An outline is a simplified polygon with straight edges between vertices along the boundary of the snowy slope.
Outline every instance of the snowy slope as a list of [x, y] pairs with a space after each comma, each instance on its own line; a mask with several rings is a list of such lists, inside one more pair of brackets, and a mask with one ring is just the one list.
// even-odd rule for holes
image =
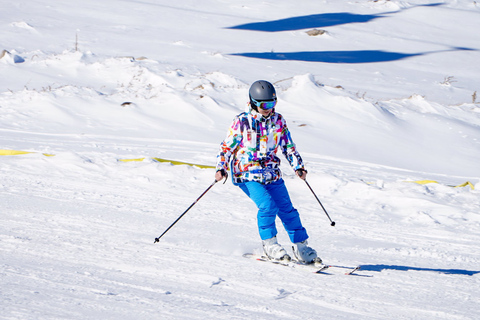
[[[480, 7], [473, 1], [249, 1], [89, 1], [66, 3], [38, 0], [2, 4], [0, 14], [0, 141], [0, 250], [0, 314], [2, 319], [331, 319], [475, 319], [479, 316], [480, 138], [480, 83], [479, 50]], [[235, 114], [244, 110], [249, 84], [263, 78], [276, 84], [279, 95], [278, 112], [284, 114], [309, 171], [308, 180], [337, 224], [333, 229], [309, 189], [284, 165], [284, 176], [292, 198], [311, 237], [309, 241], [327, 263], [347, 266], [362, 265], [356, 276], [318, 275], [242, 258], [243, 252], [261, 252], [253, 204], [232, 183], [216, 184], [158, 244], [152, 243], [213, 181], [214, 170], [155, 161], [159, 158], [214, 166], [217, 148]], [[313, 29], [326, 30], [322, 35], [310, 36], [305, 32]], [[278, 237], [289, 249], [287, 236], [281, 232]], [[13, 150], [31, 152], [12, 156]], [[425, 185], [414, 181], [433, 180]]]

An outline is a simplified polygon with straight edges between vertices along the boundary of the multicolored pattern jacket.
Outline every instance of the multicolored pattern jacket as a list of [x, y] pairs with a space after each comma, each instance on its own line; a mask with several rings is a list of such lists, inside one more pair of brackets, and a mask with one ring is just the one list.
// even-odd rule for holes
[[234, 184], [237, 184], [249, 181], [255, 181], [266, 184], [279, 180], [281, 177], [280, 164], [280, 160], [277, 156], [277, 151], [280, 146], [282, 152], [294, 170], [304, 169], [303, 161], [300, 155], [297, 151], [285, 121], [282, 115], [274, 111], [267, 119], [254, 110], [250, 109], [251, 111], [242, 113], [236, 116], [230, 128], [226, 138], [220, 145], [220, 151], [217, 157], [217, 171], [222, 169], [227, 172], [230, 165]]

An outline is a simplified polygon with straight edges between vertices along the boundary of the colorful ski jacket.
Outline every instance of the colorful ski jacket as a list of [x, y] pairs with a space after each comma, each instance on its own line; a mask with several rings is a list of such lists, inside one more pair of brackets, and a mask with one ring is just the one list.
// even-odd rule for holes
[[304, 169], [303, 161], [300, 155], [297, 151], [285, 121], [282, 115], [274, 111], [267, 119], [251, 108], [248, 112], [244, 112], [236, 116], [225, 139], [221, 144], [219, 153], [217, 157], [217, 170], [225, 170], [227, 173], [230, 166], [234, 184], [243, 183], [249, 181], [255, 181], [266, 184], [277, 181], [281, 178], [280, 164], [280, 160], [277, 156], [277, 151], [280, 146], [282, 152], [294, 170]]

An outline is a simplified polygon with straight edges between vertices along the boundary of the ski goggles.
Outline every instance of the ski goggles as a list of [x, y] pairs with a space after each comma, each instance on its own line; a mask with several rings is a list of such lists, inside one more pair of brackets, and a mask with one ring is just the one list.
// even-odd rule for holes
[[258, 101], [252, 98], [251, 97], [251, 101], [255, 104], [255, 106], [260, 108], [264, 110], [269, 110], [274, 108], [277, 102], [276, 98], [272, 100], [262, 101]]

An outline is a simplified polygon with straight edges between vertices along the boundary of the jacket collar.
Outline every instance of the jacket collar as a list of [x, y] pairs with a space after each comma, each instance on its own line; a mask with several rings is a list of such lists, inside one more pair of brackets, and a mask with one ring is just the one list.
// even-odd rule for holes
[[275, 110], [274, 108], [268, 117], [265, 117], [255, 110], [250, 107], [252, 106], [249, 106], [249, 112], [255, 120], [259, 121], [264, 122], [270, 119], [274, 116], [275, 112]]

